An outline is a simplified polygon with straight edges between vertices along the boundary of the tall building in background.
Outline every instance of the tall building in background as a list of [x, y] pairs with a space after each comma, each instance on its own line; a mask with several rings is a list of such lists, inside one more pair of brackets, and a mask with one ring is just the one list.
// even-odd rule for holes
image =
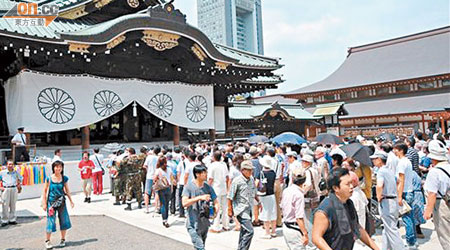
[[263, 42], [262, 17], [261, 6], [261, 0], [197, 0], [198, 9], [198, 26], [213, 42], [255, 53], [264, 55]]

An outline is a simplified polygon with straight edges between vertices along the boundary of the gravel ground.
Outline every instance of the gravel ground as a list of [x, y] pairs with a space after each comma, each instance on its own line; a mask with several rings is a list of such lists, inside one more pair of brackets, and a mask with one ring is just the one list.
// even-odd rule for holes
[[[72, 227], [68, 232], [66, 236], [66, 246], [64, 249], [127, 249], [162, 249], [166, 250], [173, 249], [181, 250], [190, 249], [194, 247], [185, 244], [129, 225], [115, 220], [105, 216], [78, 216], [71, 217]], [[0, 229], [0, 249], [12, 250], [15, 249], [44, 249], [46, 219], [30, 218], [18, 218], [19, 225], [10, 225]], [[52, 237], [52, 242], [55, 246], [60, 240], [60, 234], [58, 230]], [[57, 247], [53, 249], [61, 249]]]

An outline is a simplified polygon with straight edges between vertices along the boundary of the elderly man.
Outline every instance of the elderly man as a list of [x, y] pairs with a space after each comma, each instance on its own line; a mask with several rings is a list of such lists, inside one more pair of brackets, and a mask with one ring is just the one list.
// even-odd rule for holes
[[302, 167], [301, 162], [297, 161], [298, 154], [294, 151], [290, 151], [290, 152], [286, 154], [288, 162], [288, 176], [289, 180], [288, 182], [288, 186], [291, 186], [292, 184], [293, 178], [293, 174], [295, 170], [303, 168]]
[[394, 172], [386, 165], [388, 157], [388, 153], [381, 151], [376, 151], [370, 158], [372, 159], [374, 166], [378, 167], [379, 169], [377, 173], [376, 188], [376, 195], [379, 206], [380, 215], [384, 226], [382, 234], [382, 248], [385, 249], [403, 248], [403, 242], [397, 227], [397, 225], [399, 218], [397, 195], [397, 185]]
[[17, 130], [17, 134], [15, 134], [11, 141], [12, 144], [15, 145], [15, 156], [14, 163], [16, 163], [20, 161], [22, 155], [24, 161], [27, 162], [31, 159], [30, 158], [26, 148], [27, 142], [26, 135], [25, 137], [24, 131], [24, 127], [19, 127]]
[[251, 222], [252, 217], [251, 213], [254, 199], [259, 203], [259, 198], [256, 194], [257, 192], [252, 174], [254, 168], [251, 161], [246, 160], [241, 163], [241, 175], [233, 179], [228, 195], [228, 216], [231, 218], [234, 214], [241, 225], [238, 250], [249, 250], [254, 233], [253, 226]]
[[289, 249], [296, 250], [306, 249], [306, 247], [309, 243], [308, 232], [305, 225], [305, 205], [303, 188], [306, 178], [304, 172], [301, 168], [296, 168], [291, 174], [292, 178], [291, 185], [283, 191], [281, 206], [283, 214], [283, 235], [287, 244]]
[[429, 171], [424, 187], [428, 194], [424, 218], [428, 220], [433, 216], [433, 221], [442, 249], [450, 249], [450, 165], [446, 157], [446, 147], [441, 141], [433, 140], [428, 145], [429, 152], [428, 156], [431, 160], [434, 167]]
[[0, 187], [1, 195], [3, 201], [2, 208], [1, 226], [5, 227], [8, 223], [13, 225], [17, 224], [16, 219], [16, 204], [18, 193], [18, 191], [21, 187], [22, 177], [14, 168], [13, 161], [7, 161], [7, 169], [0, 172], [0, 181], [3, 187]]

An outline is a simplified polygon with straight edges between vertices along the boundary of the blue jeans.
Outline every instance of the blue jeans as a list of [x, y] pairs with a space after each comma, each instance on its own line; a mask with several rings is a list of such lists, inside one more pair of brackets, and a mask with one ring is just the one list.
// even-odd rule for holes
[[47, 207], [47, 217], [46, 232], [49, 233], [56, 232], [56, 216], [58, 216], [60, 228], [61, 231], [70, 229], [71, 228], [71, 224], [69, 215], [66, 206], [65, 202], [57, 209], [55, 209], [53, 216], [50, 216], [49, 213], [50, 206], [50, 202], [48, 202]]
[[167, 189], [159, 190], [158, 193], [161, 205], [160, 211], [161, 211], [163, 221], [166, 222], [168, 218], [169, 208], [169, 202], [171, 193], [171, 189], [169, 188], [165, 188]]
[[[411, 210], [410, 212], [404, 215], [403, 214], [402, 220], [405, 226], [406, 232], [406, 238], [407, 244], [411, 246], [415, 244], [417, 240], [416, 233], [414, 214], [414, 210]], [[404, 192], [402, 196], [403, 200], [403, 202], [407, 202], [410, 207], [413, 208], [414, 197], [414, 193], [412, 192]]]
[[178, 190], [179, 206], [179, 215], [181, 216], [185, 216], [185, 210], [182, 204], [182, 195], [184, 187], [184, 185], [179, 185]]
[[191, 240], [195, 249], [198, 250], [205, 250], [205, 243], [207, 235], [207, 230], [204, 235], [199, 235], [196, 229], [191, 227], [188, 227], [187, 230], [191, 238]]
[[245, 219], [240, 216], [237, 216], [237, 219], [241, 225], [240, 234], [239, 239], [238, 250], [247, 250], [251, 247], [250, 246], [254, 232], [253, 226], [251, 220], [252, 219]]

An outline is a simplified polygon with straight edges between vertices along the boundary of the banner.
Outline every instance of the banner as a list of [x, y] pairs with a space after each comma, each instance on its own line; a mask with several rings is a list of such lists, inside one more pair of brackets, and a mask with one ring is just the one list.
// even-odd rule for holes
[[26, 132], [35, 133], [60, 131], [78, 128], [101, 121], [117, 113], [130, 104], [135, 102], [154, 115], [167, 122], [182, 127], [196, 129], [214, 129], [214, 116], [213, 85], [194, 85], [177, 82], [154, 82], [135, 79], [119, 79], [105, 78], [88, 75], [60, 75], [30, 71], [23, 71], [16, 76], [9, 79], [5, 85], [7, 117], [10, 133], [15, 135], [17, 127], [24, 126]]

